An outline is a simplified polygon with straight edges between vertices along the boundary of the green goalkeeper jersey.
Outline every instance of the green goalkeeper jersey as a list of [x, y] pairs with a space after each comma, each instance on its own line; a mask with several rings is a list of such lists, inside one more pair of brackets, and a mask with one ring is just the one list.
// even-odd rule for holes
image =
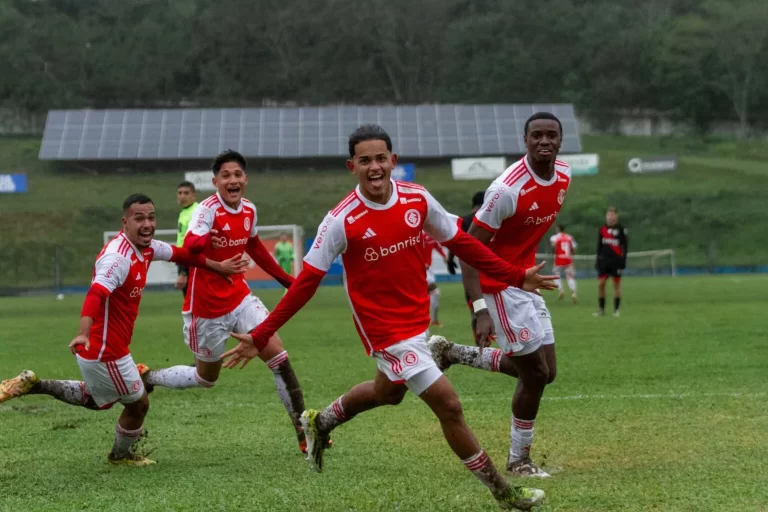
[[275, 244], [275, 255], [278, 262], [281, 266], [289, 265], [293, 262], [294, 256], [294, 249], [292, 243], [288, 241], [284, 242], [280, 241]]
[[178, 221], [178, 228], [176, 246], [182, 248], [184, 240], [188, 227], [190, 221], [193, 213], [198, 204], [197, 201], [189, 206], [181, 210], [179, 214]]

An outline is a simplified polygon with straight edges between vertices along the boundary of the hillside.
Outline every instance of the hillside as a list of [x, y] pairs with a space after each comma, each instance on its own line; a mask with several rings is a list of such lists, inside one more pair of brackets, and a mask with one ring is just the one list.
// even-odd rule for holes
[[[703, 143], [672, 139], [613, 137], [583, 137], [585, 151], [601, 154], [600, 175], [576, 177], [560, 218], [585, 248], [584, 252], [591, 252], [597, 226], [601, 223], [606, 205], [617, 205], [623, 222], [630, 230], [632, 251], [674, 247], [678, 252], [678, 264], [705, 265], [711, 253], [719, 265], [752, 265], [766, 262], [764, 191], [768, 188], [768, 144]], [[158, 227], [173, 228], [176, 218], [175, 187], [182, 177], [180, 171], [131, 174], [116, 172], [93, 174], [70, 165], [37, 161], [39, 140], [26, 138], [0, 138], [0, 173], [27, 171], [30, 193], [23, 195], [0, 195], [0, 287], [52, 283], [54, 247], [61, 247], [63, 256], [62, 274], [66, 284], [81, 284], [88, 281], [93, 257], [102, 244], [102, 231], [119, 228], [121, 200], [130, 193], [139, 190], [153, 197], [158, 209]], [[338, 171], [308, 172], [302, 170], [251, 174], [248, 197], [258, 205], [260, 224], [301, 224], [310, 236], [323, 216], [355, 183], [340, 161]], [[449, 210], [461, 214], [467, 210], [471, 194], [488, 186], [486, 181], [457, 182], [451, 179], [449, 165], [433, 167], [416, 167], [416, 181], [426, 186]], [[639, 154], [683, 154], [680, 170], [669, 174], [631, 176], [625, 171], [626, 160]]]

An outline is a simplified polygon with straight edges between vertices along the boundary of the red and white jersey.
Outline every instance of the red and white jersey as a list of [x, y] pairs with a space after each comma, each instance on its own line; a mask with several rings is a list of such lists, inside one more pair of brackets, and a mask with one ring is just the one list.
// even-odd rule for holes
[[[186, 235], [206, 236], [213, 229], [218, 230], [217, 237], [226, 237], [227, 247], [215, 248], [208, 243], [203, 251], [206, 258], [216, 261], [222, 261], [244, 253], [249, 239], [257, 236], [257, 209], [249, 200], [242, 199], [237, 209], [233, 209], [226, 205], [217, 192], [200, 203], [194, 211]], [[231, 276], [232, 284], [219, 274], [203, 268], [190, 268], [187, 293], [183, 309], [183, 313], [190, 313], [196, 317], [212, 319], [220, 317], [230, 313], [251, 293], [243, 274], [235, 274]]]
[[[571, 180], [570, 167], [564, 162], [556, 160], [554, 176], [548, 181], [541, 180], [532, 170], [526, 156], [505, 170], [491, 185], [486, 191], [484, 204], [476, 213], [472, 222], [495, 234], [488, 247], [502, 259], [513, 265], [528, 268], [536, 264], [536, 250], [539, 243], [556, 219], [563, 203]], [[508, 287], [508, 285], [481, 274], [481, 286], [484, 293], [496, 293]]]
[[344, 283], [352, 311], [354, 322], [368, 354], [425, 332], [430, 323], [428, 290], [424, 264], [422, 231], [426, 232], [439, 243], [452, 239], [458, 231], [458, 218], [450, 214], [421, 186], [410, 183], [393, 182], [393, 195], [385, 205], [370, 202], [363, 197], [358, 188], [350, 194], [329, 213], [320, 226], [315, 240], [304, 260], [308, 265], [326, 273], [337, 255], [341, 254], [344, 271]]
[[431, 267], [433, 260], [433, 254], [434, 250], [436, 250], [445, 257], [444, 251], [438, 242], [433, 239], [428, 233], [422, 232], [423, 251], [424, 261], [427, 268]]
[[142, 250], [137, 249], [121, 232], [103, 247], [96, 260], [92, 283], [98, 283], [111, 293], [93, 321], [89, 336], [90, 348], [78, 353], [83, 359], [107, 362], [117, 360], [129, 354], [129, 348], [150, 263], [154, 260], [170, 261], [175, 249], [169, 244], [156, 240], [152, 240], [150, 247]]
[[577, 247], [577, 244], [572, 236], [562, 232], [561, 232], [554, 235], [549, 239], [554, 249], [555, 258], [554, 263], [555, 266], [567, 266], [572, 264], [574, 251]]

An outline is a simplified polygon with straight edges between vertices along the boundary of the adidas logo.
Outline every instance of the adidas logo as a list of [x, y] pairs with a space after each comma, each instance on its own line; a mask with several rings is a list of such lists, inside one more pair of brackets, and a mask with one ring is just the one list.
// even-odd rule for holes
[[368, 228], [362, 238], [364, 239], [368, 239], [376, 236], [376, 233], [370, 228]]
[[221, 229], [224, 231], [230, 231], [230, 227], [229, 227], [228, 223]]
[[531, 206], [529, 210], [529, 211], [533, 211], [539, 209], [539, 207], [537, 203], [535, 201]]

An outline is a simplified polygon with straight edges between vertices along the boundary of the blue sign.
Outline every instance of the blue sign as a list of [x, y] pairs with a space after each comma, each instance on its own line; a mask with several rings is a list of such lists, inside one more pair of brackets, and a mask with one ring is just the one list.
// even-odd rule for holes
[[[330, 268], [327, 273], [327, 275], [343, 275], [343, 267], [341, 257], [341, 255], [338, 255], [333, 262]], [[314, 238], [307, 238], [305, 245], [305, 255], [308, 254], [311, 249], [314, 242]]]
[[27, 192], [27, 184], [26, 175], [22, 173], [17, 174], [0, 174], [0, 193], [23, 193]]
[[398, 181], [409, 182], [413, 182], [415, 173], [415, 163], [407, 163], [405, 164], [399, 164], [393, 169], [391, 174], [391, 178]]

